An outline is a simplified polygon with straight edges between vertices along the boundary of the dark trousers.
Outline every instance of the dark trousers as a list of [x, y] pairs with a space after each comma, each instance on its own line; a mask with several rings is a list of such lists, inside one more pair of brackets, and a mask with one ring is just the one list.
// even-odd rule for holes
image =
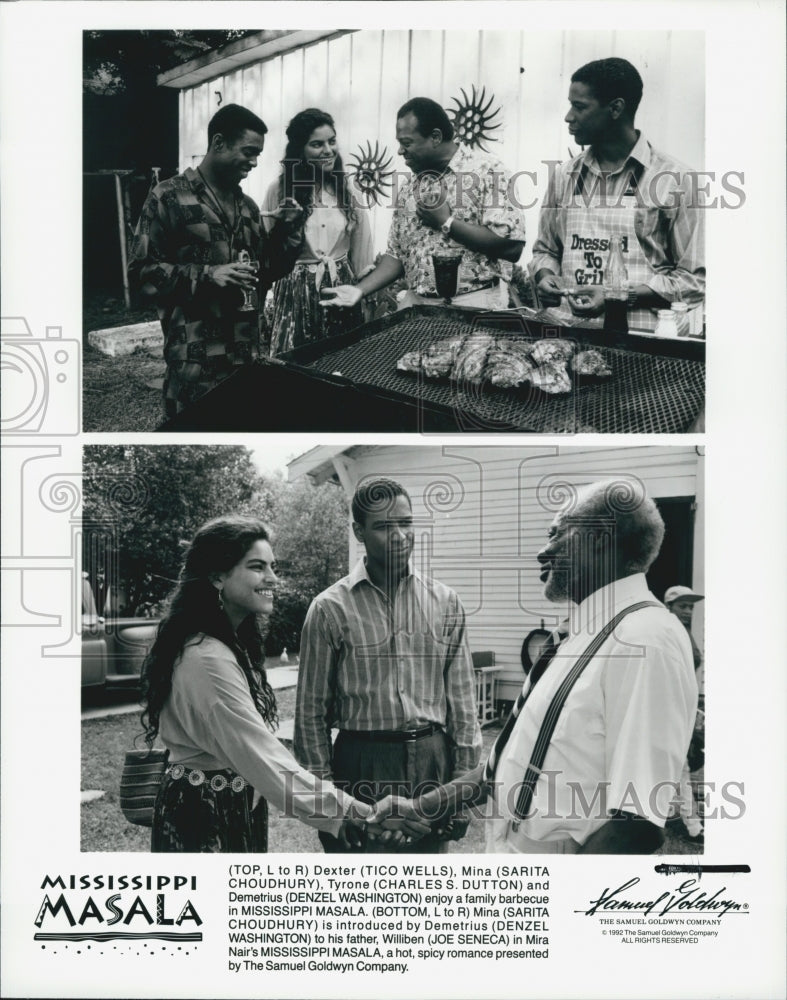
[[[452, 767], [450, 749], [446, 735], [441, 731], [414, 741], [398, 742], [368, 740], [342, 730], [336, 739], [333, 752], [333, 782], [359, 800], [371, 804], [389, 793], [410, 798], [419, 791], [426, 791], [450, 780]], [[357, 849], [364, 853], [447, 853], [447, 844], [430, 834], [411, 844], [388, 848], [373, 841]], [[320, 832], [319, 836], [326, 853], [345, 853], [349, 851], [341, 842], [329, 834]]]

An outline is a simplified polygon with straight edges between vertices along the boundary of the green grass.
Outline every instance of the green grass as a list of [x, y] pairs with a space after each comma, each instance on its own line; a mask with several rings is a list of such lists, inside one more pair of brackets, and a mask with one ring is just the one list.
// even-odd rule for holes
[[[82, 721], [82, 790], [101, 789], [107, 793], [103, 798], [81, 805], [81, 844], [84, 851], [114, 851], [147, 852], [150, 845], [150, 829], [129, 824], [120, 811], [118, 789], [125, 751], [142, 745], [139, 713]], [[269, 852], [274, 853], [323, 853], [316, 830], [294, 819], [281, 817], [277, 810], [270, 809]], [[449, 853], [484, 854], [484, 823], [477, 819], [470, 824], [466, 835], [461, 841], [449, 844]], [[662, 854], [696, 853], [696, 848], [685, 837], [680, 824], [678, 830], [667, 828], [667, 838]], [[294, 713], [295, 688], [277, 691], [280, 719], [292, 718]], [[498, 725], [483, 729], [484, 749], [489, 750], [499, 730]]]

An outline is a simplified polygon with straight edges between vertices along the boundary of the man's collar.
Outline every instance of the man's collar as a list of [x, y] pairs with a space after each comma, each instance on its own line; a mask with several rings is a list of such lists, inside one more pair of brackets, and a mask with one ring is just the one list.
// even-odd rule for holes
[[[198, 168], [186, 167], [182, 174], [195, 192], [207, 189], [207, 183], [202, 173]], [[236, 197], [243, 197], [243, 192], [241, 187], [238, 183], [232, 190]]]
[[572, 633], [598, 620], [607, 620], [616, 612], [639, 601], [650, 599], [654, 599], [648, 588], [644, 573], [634, 573], [611, 582], [595, 591], [574, 608], [571, 615], [572, 623]]
[[460, 171], [469, 158], [472, 158], [472, 154], [469, 148], [464, 146], [460, 143], [456, 143], [457, 148], [448, 162], [446, 166], [446, 170], [455, 173]]
[[[362, 557], [353, 568], [348, 575], [349, 588], [352, 589], [364, 581], [368, 582], [371, 586], [375, 586], [368, 574], [365, 557]], [[421, 576], [417, 571], [408, 565], [408, 571], [404, 577], [411, 577], [416, 580], [421, 581]]]
[[646, 168], [650, 165], [652, 157], [652, 152], [650, 144], [645, 138], [643, 133], [640, 129], [638, 139], [628, 157], [634, 159]]
[[[650, 144], [646, 139], [643, 132], [639, 130], [637, 140], [621, 167], [615, 173], [622, 171], [630, 160], [634, 159], [645, 168], [649, 167], [652, 157], [652, 152]], [[579, 171], [585, 164], [600, 173], [601, 171], [592, 145], [576, 158], [571, 168], [572, 173]]]
[[194, 168], [187, 166], [183, 172], [183, 175], [189, 184], [195, 191], [203, 189], [205, 187], [205, 183], [200, 173]]

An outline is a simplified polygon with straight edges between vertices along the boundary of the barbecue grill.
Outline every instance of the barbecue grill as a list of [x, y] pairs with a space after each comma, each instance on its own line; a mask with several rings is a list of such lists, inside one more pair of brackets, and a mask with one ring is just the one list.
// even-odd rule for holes
[[[300, 386], [298, 403], [309, 411], [312, 430], [513, 431], [544, 433], [618, 432], [651, 433], [687, 432], [695, 427], [703, 410], [705, 381], [704, 342], [685, 338], [669, 341], [629, 334], [612, 338], [601, 330], [557, 328], [524, 318], [516, 312], [482, 312], [465, 309], [416, 306], [363, 325], [342, 336], [301, 346], [259, 366], [256, 375], [234, 376], [162, 429], [307, 430], [302, 414], [277, 413], [276, 427], [265, 421], [272, 388]], [[602, 379], [572, 375], [572, 393], [552, 396], [526, 385], [510, 389], [424, 378], [423, 374], [398, 371], [395, 363], [405, 352], [420, 351], [445, 338], [473, 332], [527, 341], [557, 337], [577, 341], [577, 349], [595, 347], [612, 370], [612, 376]], [[257, 395], [257, 418], [245, 397]]]

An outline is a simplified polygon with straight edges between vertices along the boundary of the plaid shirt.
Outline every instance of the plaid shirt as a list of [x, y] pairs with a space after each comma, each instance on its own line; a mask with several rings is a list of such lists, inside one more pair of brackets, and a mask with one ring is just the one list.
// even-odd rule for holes
[[521, 211], [509, 201], [511, 176], [500, 161], [486, 153], [459, 145], [441, 179], [426, 174], [419, 178], [414, 175], [406, 180], [397, 198], [386, 253], [402, 262], [409, 288], [420, 295], [436, 292], [431, 255], [435, 249], [449, 244], [463, 253], [459, 274], [461, 292], [495, 277], [510, 279], [512, 264], [502, 259], [494, 259], [468, 249], [444, 237], [442, 233], [423, 224], [416, 214], [416, 190], [422, 199], [439, 190], [440, 180], [444, 180], [449, 208], [456, 219], [472, 224], [487, 227], [499, 237], [525, 241], [524, 220]]
[[[229, 234], [198, 171], [188, 167], [184, 172], [157, 185], [148, 195], [135, 233], [128, 271], [133, 285], [147, 298], [154, 298], [165, 339], [164, 354], [168, 370], [164, 388], [166, 413], [173, 416], [233, 372], [233, 368], [258, 358], [263, 345], [263, 329], [259, 300], [276, 275], [290, 271], [298, 248], [288, 246], [278, 232], [264, 243], [258, 206], [238, 188], [237, 201], [239, 212], [234, 234]], [[243, 248], [261, 265], [261, 294], [251, 293], [252, 311], [239, 311], [243, 296], [237, 287], [219, 287], [207, 281], [210, 267], [231, 262]]]
[[476, 716], [474, 671], [466, 633], [464, 609], [455, 593], [445, 585], [412, 572], [402, 580], [391, 603], [370, 580], [363, 560], [347, 575], [312, 601], [302, 632], [293, 747], [300, 764], [321, 777], [332, 776], [331, 727], [352, 730], [396, 730], [434, 722], [443, 726], [454, 747], [454, 774], [464, 773], [476, 765], [481, 747], [480, 729]]
[[[693, 172], [674, 159], [655, 150], [640, 132], [638, 140], [622, 167], [613, 173], [602, 173], [591, 148], [568, 162], [560, 164], [552, 174], [540, 212], [538, 237], [534, 245], [532, 265], [535, 273], [544, 268], [560, 274], [564, 247], [571, 244], [574, 234], [565, 232], [568, 208], [589, 204], [597, 206], [603, 194], [609, 212], [614, 213], [630, 199], [635, 205], [634, 230], [643, 253], [652, 271], [646, 283], [656, 293], [668, 301], [682, 300], [691, 306], [703, 303], [705, 293], [704, 228]], [[632, 176], [635, 180], [633, 196], [625, 198], [632, 189]]]

